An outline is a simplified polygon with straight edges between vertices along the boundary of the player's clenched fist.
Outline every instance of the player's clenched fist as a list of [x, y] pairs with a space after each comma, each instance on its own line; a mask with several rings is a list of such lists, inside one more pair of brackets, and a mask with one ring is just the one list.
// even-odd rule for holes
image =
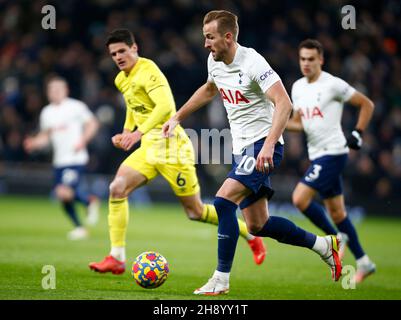
[[120, 148], [122, 149], [121, 145], [120, 144], [122, 138], [122, 134], [118, 134], [114, 135], [111, 139], [113, 144], [116, 148]]
[[138, 142], [140, 141], [143, 134], [138, 130], [137, 130], [133, 132], [124, 132], [120, 134], [118, 134], [112, 137], [112, 142], [115, 147], [118, 148], [128, 151]]
[[350, 136], [348, 136], [347, 140], [347, 144], [349, 148], [356, 150], [357, 150], [361, 149], [362, 145], [362, 131], [358, 129], [354, 129], [356, 130], [353, 130]]

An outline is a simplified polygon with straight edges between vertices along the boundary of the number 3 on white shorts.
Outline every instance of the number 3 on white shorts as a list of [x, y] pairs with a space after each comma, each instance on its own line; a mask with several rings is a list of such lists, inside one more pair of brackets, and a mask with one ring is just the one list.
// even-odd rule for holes
[[322, 166], [317, 164], [314, 164], [313, 167], [313, 171], [308, 174], [305, 178], [305, 179], [307, 182], [311, 182], [315, 180], [319, 177], [320, 171], [322, 170]]

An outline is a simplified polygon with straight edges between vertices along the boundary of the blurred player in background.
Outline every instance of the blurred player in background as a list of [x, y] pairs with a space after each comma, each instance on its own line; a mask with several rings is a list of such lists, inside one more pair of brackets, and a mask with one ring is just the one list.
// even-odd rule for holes
[[53, 161], [55, 180], [55, 195], [62, 204], [65, 211], [75, 227], [67, 236], [72, 240], [78, 240], [87, 238], [88, 232], [81, 222], [76, 211], [75, 202], [78, 201], [87, 207], [87, 225], [94, 225], [98, 219], [99, 201], [97, 197], [86, 194], [79, 190], [79, 184], [89, 158], [87, 146], [90, 141], [97, 131], [99, 125], [96, 119], [85, 103], [68, 97], [69, 89], [66, 80], [60, 77], [52, 77], [47, 83], [47, 96], [50, 103], [42, 109], [40, 116], [40, 132], [34, 136], [27, 137], [24, 142], [24, 148], [29, 153], [46, 147], [51, 144], [53, 155]]
[[[371, 261], [362, 248], [356, 231], [346, 212], [342, 187], [342, 179], [341, 174], [346, 164], [349, 148], [359, 150], [362, 144], [362, 133], [367, 127], [372, 115], [374, 107], [373, 102], [344, 81], [322, 70], [323, 60], [323, 47], [319, 41], [312, 39], [307, 39], [299, 44], [299, 58], [300, 68], [304, 77], [296, 81], [292, 87], [292, 98], [294, 105], [294, 113], [287, 125], [287, 130], [300, 131], [305, 131], [309, 156], [311, 164], [301, 180], [297, 185], [293, 193], [293, 204], [302, 212], [318, 227], [328, 234], [335, 234], [340, 233], [344, 245], [348, 240], [348, 245], [356, 260], [357, 268], [355, 279], [357, 284], [376, 270], [375, 264]], [[341, 120], [343, 107], [346, 102], [359, 109], [359, 116], [355, 127], [350, 136], [346, 139], [341, 127]], [[336, 227], [331, 224], [327, 217], [323, 207], [313, 200], [318, 192]], [[344, 251], [342, 247], [339, 254], [341, 259]]]
[[339, 240], [334, 236], [319, 237], [300, 228], [290, 221], [281, 217], [269, 216], [267, 204], [273, 194], [269, 176], [274, 168], [278, 167], [283, 156], [283, 140], [282, 135], [292, 109], [291, 102], [280, 78], [263, 57], [253, 49], [244, 47], [237, 43], [238, 29], [237, 16], [227, 11], [210, 11], [203, 19], [203, 32], [205, 39], [205, 47], [211, 52], [208, 59], [208, 78], [206, 83], [198, 89], [176, 114], [162, 127], [166, 138], [178, 124], [190, 114], [210, 102], [216, 94], [220, 93], [227, 111], [233, 142], [233, 162], [232, 169], [216, 195], [214, 203], [218, 216], [218, 266], [211, 279], [202, 287], [195, 290], [194, 294], [207, 295], [217, 295], [229, 292], [229, 279], [239, 233], [235, 210], [240, 207], [250, 232], [256, 236], [273, 238], [282, 243], [308, 248], [319, 254], [322, 259], [330, 266], [333, 280], [337, 281], [340, 277], [342, 267], [338, 255]]
[[[139, 56], [138, 48], [133, 35], [129, 30], [121, 29], [112, 32], [107, 39], [106, 45], [112, 58], [120, 70], [115, 80], [115, 85], [123, 95], [126, 103], [126, 118], [122, 133], [112, 137], [112, 142], [115, 147], [128, 151], [140, 140], [141, 146], [127, 157], [125, 161], [120, 166], [114, 179], [110, 185], [109, 208], [109, 228], [111, 244], [111, 252], [104, 260], [98, 263], [94, 262], [89, 264], [90, 269], [101, 273], [108, 272], [115, 274], [124, 273], [126, 257], [125, 246], [126, 233], [129, 215], [128, 195], [136, 189], [149, 182], [160, 174], [166, 179], [181, 203], [189, 219], [218, 225], [218, 219], [216, 211], [213, 205], [203, 204], [200, 195], [200, 189], [195, 168], [195, 158], [192, 143], [181, 126], [177, 127], [172, 133], [172, 137], [166, 140], [162, 136], [162, 124], [176, 112], [175, 102], [168, 82], [164, 75], [153, 61]], [[257, 264], [261, 264], [265, 257], [266, 252], [262, 239], [255, 237], [248, 232], [245, 223], [241, 220], [235, 222], [240, 225], [241, 234], [248, 242], [254, 254], [254, 259]]]

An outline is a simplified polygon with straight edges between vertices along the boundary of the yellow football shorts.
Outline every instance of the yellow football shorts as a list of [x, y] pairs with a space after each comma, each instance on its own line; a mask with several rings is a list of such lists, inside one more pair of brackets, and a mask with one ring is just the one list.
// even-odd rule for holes
[[196, 172], [194, 150], [190, 139], [185, 135], [171, 137], [167, 139], [156, 139], [148, 140], [142, 139], [141, 146], [130, 155], [122, 164], [130, 167], [144, 175], [148, 179], [148, 183], [160, 173], [166, 179], [177, 196], [189, 196], [194, 195], [199, 192], [200, 188]]

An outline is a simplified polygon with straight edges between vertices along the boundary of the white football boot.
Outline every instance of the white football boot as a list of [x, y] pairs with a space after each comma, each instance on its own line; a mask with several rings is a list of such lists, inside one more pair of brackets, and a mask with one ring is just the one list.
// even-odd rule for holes
[[355, 283], [360, 283], [367, 277], [372, 274], [376, 272], [376, 265], [368, 258], [367, 257], [368, 261], [361, 263], [357, 263], [357, 268], [354, 280], [355, 280]]
[[90, 201], [88, 206], [87, 209], [87, 219], [86, 221], [88, 226], [93, 226], [97, 224], [99, 217], [100, 202], [98, 198], [97, 197], [93, 197]]
[[324, 237], [328, 245], [328, 249], [326, 253], [327, 254], [321, 255], [321, 259], [326, 262], [329, 266], [330, 267], [333, 281], [337, 281], [340, 279], [342, 270], [342, 266], [341, 261], [339, 257], [339, 251], [340, 243], [339, 237], [337, 237], [333, 235], [329, 235]]
[[69, 240], [80, 240], [87, 239], [89, 235], [87, 230], [83, 227], [77, 227], [71, 231], [67, 234], [67, 236]]
[[214, 296], [223, 294], [227, 294], [229, 291], [229, 282], [222, 279], [214, 276], [215, 277], [210, 278], [206, 284], [200, 288], [196, 289], [193, 293], [197, 295], [205, 295]]
[[342, 232], [338, 232], [337, 235], [340, 241], [339, 250], [339, 257], [342, 261], [345, 254], [345, 252], [349, 239], [348, 235]]

